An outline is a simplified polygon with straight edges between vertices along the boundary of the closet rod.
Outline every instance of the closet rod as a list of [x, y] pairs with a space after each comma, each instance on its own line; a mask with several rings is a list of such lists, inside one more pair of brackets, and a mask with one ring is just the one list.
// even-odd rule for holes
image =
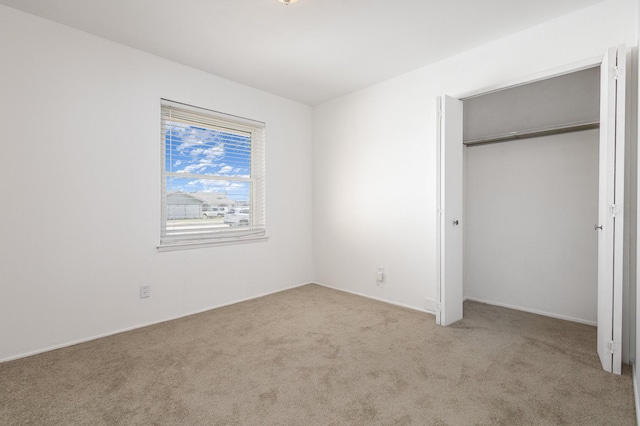
[[522, 131], [510, 132], [493, 136], [482, 138], [467, 140], [463, 141], [464, 146], [473, 146], [480, 145], [503, 142], [514, 140], [539, 137], [573, 132], [596, 129], [599, 129], [599, 121], [590, 121], [588, 122], [576, 122], [558, 126]]

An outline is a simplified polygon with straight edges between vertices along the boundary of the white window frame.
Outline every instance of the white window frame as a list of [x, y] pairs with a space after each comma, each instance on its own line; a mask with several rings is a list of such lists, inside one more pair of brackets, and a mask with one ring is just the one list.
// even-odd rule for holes
[[[267, 240], [266, 230], [265, 181], [265, 123], [164, 99], [161, 99], [161, 126], [160, 130], [161, 156], [161, 227], [159, 251], [169, 251], [223, 245], [263, 241]], [[195, 226], [195, 230], [181, 233], [168, 226], [167, 177], [247, 182], [250, 188], [249, 196], [250, 220], [248, 226], [226, 227], [212, 229]], [[232, 133], [237, 132], [251, 137], [250, 167], [250, 177], [238, 176], [223, 176], [174, 172], [166, 170], [166, 125], [168, 121], [178, 122], [183, 124], [214, 129]]]

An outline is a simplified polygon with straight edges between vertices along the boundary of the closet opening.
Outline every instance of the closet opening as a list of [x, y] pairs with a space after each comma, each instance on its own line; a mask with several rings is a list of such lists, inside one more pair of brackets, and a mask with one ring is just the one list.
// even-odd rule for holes
[[[625, 179], [626, 48], [622, 45], [608, 48], [600, 62], [555, 77], [463, 99], [446, 96], [438, 97], [437, 153], [438, 157], [437, 295], [436, 324], [447, 326], [463, 318], [463, 298], [467, 298], [590, 324], [597, 321], [597, 352], [604, 370], [620, 375], [623, 351], [628, 351], [629, 336], [622, 334], [625, 251]], [[591, 185], [597, 170], [597, 220], [592, 210], [594, 191]], [[594, 313], [592, 278], [596, 278], [596, 309]], [[597, 243], [597, 261], [592, 264], [594, 239]], [[596, 134], [598, 138], [597, 169], [594, 165]]]
[[597, 326], [598, 276], [598, 233], [600, 82], [600, 67], [594, 67], [579, 71], [469, 98], [463, 99], [463, 224], [463, 291], [465, 299], [477, 301]]

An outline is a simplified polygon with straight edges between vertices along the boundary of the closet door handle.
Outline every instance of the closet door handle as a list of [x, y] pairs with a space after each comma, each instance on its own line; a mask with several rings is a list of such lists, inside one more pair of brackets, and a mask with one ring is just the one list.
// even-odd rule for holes
[[603, 225], [599, 225], [598, 227], [597, 223], [594, 227], [594, 230], [598, 231], [596, 230], [600, 229], [598, 230], [603, 230]]
[[453, 225], [458, 225], [459, 223], [459, 221], [458, 220], [454, 220], [453, 223]]

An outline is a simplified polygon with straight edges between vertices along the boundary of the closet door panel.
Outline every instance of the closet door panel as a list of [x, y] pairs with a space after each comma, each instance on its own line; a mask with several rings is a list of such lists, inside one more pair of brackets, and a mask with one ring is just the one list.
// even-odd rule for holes
[[436, 322], [441, 325], [449, 325], [461, 319], [463, 315], [463, 228], [462, 218], [463, 208], [463, 143], [462, 139], [463, 117], [463, 104], [460, 100], [445, 96], [440, 100], [440, 131], [439, 135], [440, 157], [440, 201], [439, 205], [440, 231], [440, 273], [438, 291], [439, 304], [436, 317]]
[[608, 50], [601, 66], [601, 104], [599, 170], [599, 222], [596, 228], [598, 232], [598, 313], [597, 350], [604, 370], [618, 374], [621, 373], [622, 314], [624, 217], [624, 161], [625, 141], [624, 137], [625, 79], [626, 54], [623, 46]]

